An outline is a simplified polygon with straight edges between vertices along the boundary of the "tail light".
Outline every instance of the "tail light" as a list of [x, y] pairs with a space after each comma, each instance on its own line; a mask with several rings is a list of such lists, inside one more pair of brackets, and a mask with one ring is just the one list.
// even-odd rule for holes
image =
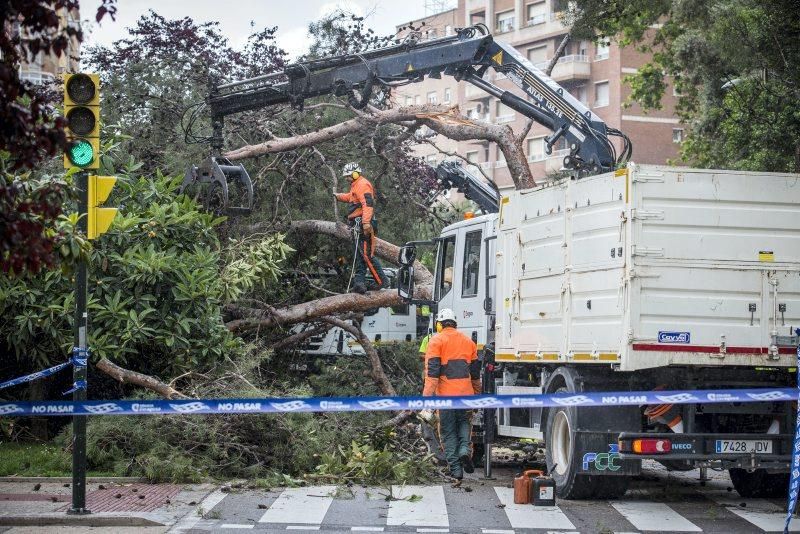
[[644, 439], [635, 439], [632, 443], [632, 451], [636, 454], [666, 454], [671, 452], [671, 441], [668, 439], [642, 438]]

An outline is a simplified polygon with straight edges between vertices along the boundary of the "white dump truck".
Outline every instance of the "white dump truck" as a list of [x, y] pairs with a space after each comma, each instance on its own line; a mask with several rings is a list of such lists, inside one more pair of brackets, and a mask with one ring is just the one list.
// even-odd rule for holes
[[[434, 294], [437, 306], [453, 308], [459, 318], [459, 329], [476, 339], [483, 354], [486, 393], [534, 393], [712, 389], [793, 386], [797, 339], [791, 327], [800, 325], [800, 175], [713, 170], [630, 164], [623, 170], [508, 193], [500, 199], [500, 211], [447, 226], [434, 242], [438, 248]], [[794, 403], [764, 402], [623, 407], [502, 409], [495, 414], [496, 428], [486, 424], [486, 442], [496, 435], [539, 439], [545, 442], [547, 466], [562, 498], [612, 498], [625, 493], [631, 476], [639, 473], [642, 459], [656, 459], [671, 469], [728, 468], [736, 490], [744, 496], [773, 496], [786, 491], [793, 433]], [[414, 303], [411, 261], [419, 241], [403, 247], [400, 294]], [[452, 267], [452, 283], [446, 283], [443, 272]]]

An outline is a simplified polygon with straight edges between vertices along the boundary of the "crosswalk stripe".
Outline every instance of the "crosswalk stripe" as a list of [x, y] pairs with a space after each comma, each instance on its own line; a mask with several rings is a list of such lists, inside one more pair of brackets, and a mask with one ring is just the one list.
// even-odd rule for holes
[[390, 501], [387, 516], [387, 525], [392, 526], [449, 527], [448, 513], [442, 486], [420, 486], [396, 485], [391, 487], [394, 499]]
[[253, 529], [255, 525], [253, 524], [223, 524], [219, 526], [222, 529]]
[[336, 488], [335, 486], [311, 486], [299, 488], [286, 488], [260, 519], [259, 523], [297, 523], [307, 525], [320, 525], [323, 521], [326, 514], [333, 500], [332, 495]]
[[320, 529], [320, 525], [290, 525], [285, 528], [288, 530], [318, 530]]
[[565, 514], [557, 507], [545, 507], [529, 505], [519, 505], [514, 503], [513, 496], [513, 488], [495, 487], [495, 491], [500, 501], [512, 527], [517, 528], [540, 529], [551, 529], [574, 530], [575, 527]]
[[489, 529], [483, 528], [482, 530], [482, 534], [515, 534], [515, 530]]
[[384, 527], [361, 526], [353, 526], [352, 528], [351, 526], [351, 531], [356, 532], [382, 532], [384, 531]]
[[614, 508], [639, 530], [648, 531], [693, 532], [702, 532], [701, 528], [685, 518], [665, 504], [639, 501], [622, 501], [610, 503]]
[[[745, 501], [734, 493], [720, 490], [700, 492], [704, 496], [725, 507], [730, 512], [738, 516], [766, 532], [783, 532], [785, 520], [785, 513], [782, 508], [765, 499], [754, 499], [750, 498]], [[796, 519], [790, 526], [789, 532], [800, 532], [800, 525]], [[738, 505], [744, 501], [750, 508], [744, 509]]]

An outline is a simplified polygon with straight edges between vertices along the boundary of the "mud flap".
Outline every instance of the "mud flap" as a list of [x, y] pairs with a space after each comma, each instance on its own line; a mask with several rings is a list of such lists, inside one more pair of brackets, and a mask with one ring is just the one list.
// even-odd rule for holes
[[641, 460], [622, 460], [619, 453], [617, 439], [621, 432], [600, 432], [584, 430], [578, 430], [575, 434], [578, 439], [575, 450], [577, 461], [577, 472], [582, 475], [601, 476], [630, 475], [639, 475], [641, 471]]

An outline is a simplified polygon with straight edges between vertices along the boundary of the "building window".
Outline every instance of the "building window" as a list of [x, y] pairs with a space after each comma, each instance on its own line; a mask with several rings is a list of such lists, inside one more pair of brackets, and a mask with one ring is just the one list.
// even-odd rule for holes
[[421, 96], [419, 95], [415, 95], [414, 100], [415, 105], [420, 105], [421, 103]]
[[589, 53], [589, 41], [583, 40], [581, 40], [578, 44], [576, 48], [577, 55], [582, 56], [588, 57]]
[[607, 81], [603, 82], [595, 83], [595, 98], [594, 107], [601, 107], [609, 105], [609, 85]]
[[481, 243], [482, 231], [474, 231], [466, 234], [465, 239], [464, 255], [462, 269], [462, 297], [475, 297], [478, 293], [479, 283]]
[[545, 45], [529, 48], [527, 51], [527, 57], [530, 62], [536, 66], [536, 65], [547, 62], [547, 46]]
[[543, 1], [527, 5], [527, 26], [532, 26], [545, 23], [547, 20], [547, 12], [546, 3]]
[[478, 162], [478, 152], [476, 151], [466, 152], [466, 159], [469, 163], [473, 163], [473, 164]]
[[673, 128], [672, 131], [672, 137], [673, 143], [682, 143], [684, 130], [681, 128]]
[[485, 13], [486, 12], [482, 11], [480, 12], [471, 14], [470, 17], [470, 21], [471, 25], [474, 25], [480, 23], [485, 23], [486, 21]]
[[578, 101], [585, 105], [588, 105], [588, 93], [586, 85], [581, 85], [574, 88], [574, 95]]
[[545, 150], [544, 137], [538, 137], [532, 138], [527, 140], [528, 156], [528, 161], [533, 162], [540, 161], [545, 159]]
[[501, 123], [512, 122], [514, 119], [514, 113], [513, 109], [507, 106], [498, 100], [496, 103], [496, 122]]
[[595, 61], [607, 59], [609, 57], [610, 49], [610, 41], [607, 39], [602, 39], [596, 42]]
[[444, 89], [443, 102], [446, 103], [450, 103], [451, 101], [451, 90], [450, 88], [446, 88]]
[[430, 104], [438, 104], [438, 99], [436, 91], [427, 93], [427, 102]]
[[495, 29], [496, 33], [503, 33], [512, 31], [514, 28], [515, 19], [513, 10], [511, 10], [496, 14]]
[[413, 98], [410, 96], [406, 96], [405, 99], [405, 106], [409, 106], [413, 104]]

